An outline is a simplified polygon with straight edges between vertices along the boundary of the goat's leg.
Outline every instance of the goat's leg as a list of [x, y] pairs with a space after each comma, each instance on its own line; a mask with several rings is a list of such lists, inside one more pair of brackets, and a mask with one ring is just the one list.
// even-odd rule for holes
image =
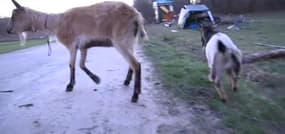
[[100, 82], [100, 78], [96, 75], [91, 72], [86, 66], [85, 64], [86, 60], [87, 52], [87, 48], [81, 48], [80, 51], [81, 56], [80, 59], [80, 67], [93, 81], [97, 84], [101, 83]]
[[117, 47], [120, 46], [120, 43], [116, 48], [121, 54], [128, 62], [132, 70], [133, 71], [134, 71], [135, 76], [134, 91], [131, 101], [135, 103], [136, 102], [138, 101], [139, 95], [141, 92], [141, 66], [139, 62], [137, 61], [132, 52], [126, 49], [127, 48], [123, 48]]
[[227, 99], [226, 97], [228, 96], [224, 96], [224, 91], [221, 90], [223, 90], [222, 87], [222, 86], [220, 81], [216, 81], [215, 84], [215, 88], [218, 94], [220, 99], [222, 100], [220, 101], [226, 102], [226, 98]]
[[215, 88], [218, 94], [220, 99], [224, 102], [226, 102], [227, 96], [227, 95], [224, 90], [222, 86], [220, 81], [221, 77], [219, 74], [223, 71], [220, 70], [218, 73], [218, 74], [216, 74], [218, 70], [216, 69], [218, 68], [213, 68], [215, 69], [211, 69], [211, 72], [208, 77], [210, 81], [215, 83]]
[[210, 69], [210, 74], [208, 76], [208, 80], [211, 82], [213, 82], [216, 76], [216, 72], [215, 69]]
[[124, 82], [124, 85], [127, 86], [129, 85], [132, 78], [133, 71], [131, 67], [128, 69], [128, 72], [126, 78]]
[[[124, 85], [127, 86], [129, 85], [131, 80], [132, 80], [133, 71], [131, 67], [129, 67], [128, 72], [126, 78], [124, 82]], [[133, 46], [129, 48], [129, 52], [132, 54], [134, 54]]]
[[231, 70], [230, 74], [231, 82], [232, 89], [233, 91], [237, 91], [238, 87], [237, 86], [238, 76], [235, 72], [234, 70]]
[[222, 61], [222, 57], [221, 56], [223, 55], [216, 54], [214, 60], [213, 67], [211, 73], [213, 79], [214, 77], [215, 88], [217, 91], [221, 100], [225, 103], [228, 98], [228, 97], [221, 83], [221, 79], [222, 75], [224, 72], [225, 71], [223, 65], [224, 65]]
[[140, 92], [141, 94], [141, 65], [138, 61], [135, 70], [134, 68], [135, 72], [135, 80], [134, 89], [134, 93], [132, 98], [132, 102], [137, 102], [137, 101], [139, 97]]
[[215, 84], [215, 88], [218, 93], [219, 96], [222, 102], [226, 102], [228, 98], [228, 97], [224, 89], [223, 90], [223, 86], [222, 86], [220, 81], [216, 81]]
[[69, 64], [70, 70], [70, 79], [69, 83], [66, 88], [66, 92], [71, 92], [73, 89], [75, 82], [75, 65], [76, 59], [77, 49], [75, 48], [73, 49], [69, 49], [70, 55], [70, 60]]

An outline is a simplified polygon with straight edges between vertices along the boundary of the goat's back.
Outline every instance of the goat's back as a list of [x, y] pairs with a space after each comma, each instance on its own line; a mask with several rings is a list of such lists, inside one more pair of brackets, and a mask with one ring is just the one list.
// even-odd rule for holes
[[234, 43], [230, 38], [230, 37], [223, 33], [218, 33], [214, 35], [213, 35], [209, 41], [208, 42], [205, 49], [206, 49], [206, 56], [208, 61], [208, 65], [211, 69], [213, 66], [214, 60], [216, 55], [221, 53], [223, 53], [219, 51], [219, 42], [222, 42], [226, 50], [225, 49], [225, 54], [221, 54], [228, 57], [223, 57], [219, 56], [224, 59], [219, 60], [223, 62], [220, 63], [228, 64], [227, 63], [230, 59], [231, 61], [230, 56], [232, 54], [234, 54], [241, 63], [242, 55], [242, 54], [240, 50]]
[[113, 38], [121, 38], [130, 36], [134, 34], [134, 23], [136, 22], [142, 24], [143, 19], [140, 13], [136, 11], [133, 7], [127, 5], [127, 4], [120, 2], [101, 2], [103, 3], [98, 3], [90, 6], [82, 7], [75, 8], [71, 9], [64, 13], [61, 24], [59, 25], [58, 32], [59, 37], [68, 42], [67, 39], [73, 39], [77, 37], [85, 36], [87, 38], [92, 37], [100, 39]]

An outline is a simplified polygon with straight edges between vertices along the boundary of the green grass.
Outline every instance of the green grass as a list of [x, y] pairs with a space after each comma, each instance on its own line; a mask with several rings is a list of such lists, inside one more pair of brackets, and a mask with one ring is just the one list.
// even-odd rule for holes
[[34, 40], [27, 40], [26, 44], [24, 45], [26, 46], [21, 46], [19, 45], [19, 41], [5, 42], [0, 42], [0, 54], [3, 53], [5, 53], [13, 51], [27, 48], [32, 47], [37, 45], [41, 45], [46, 43], [46, 40], [40, 39], [36, 39]]
[[[225, 84], [224, 85], [230, 98], [229, 102], [225, 104], [219, 101], [217, 94], [212, 83], [207, 80], [207, 76], [209, 71], [201, 48], [200, 34], [198, 31], [178, 29], [179, 33], [172, 33], [170, 30], [174, 28], [167, 28], [160, 25], [148, 25], [147, 30], [151, 41], [146, 42], [144, 49], [147, 55], [151, 57], [160, 78], [168, 91], [172, 92], [177, 96], [181, 98], [186, 102], [207, 105], [221, 117], [225, 126], [231, 128], [234, 133], [243, 134], [283, 133], [285, 129], [285, 78], [285, 59], [263, 61], [250, 65], [246, 65], [239, 82], [239, 91], [234, 93], [230, 89], [230, 82], [224, 77]], [[237, 32], [233, 31], [226, 31], [224, 26], [220, 28], [230, 35], [236, 44], [242, 49], [244, 53], [250, 53], [272, 49], [263, 46], [259, 46], [254, 43], [267, 43], [281, 46], [285, 46], [284, 38], [285, 36], [285, 18], [283, 13], [273, 13], [264, 15], [247, 15], [248, 19], [252, 20], [249, 24], [243, 25], [241, 31]], [[258, 78], [258, 81], [253, 80]]]

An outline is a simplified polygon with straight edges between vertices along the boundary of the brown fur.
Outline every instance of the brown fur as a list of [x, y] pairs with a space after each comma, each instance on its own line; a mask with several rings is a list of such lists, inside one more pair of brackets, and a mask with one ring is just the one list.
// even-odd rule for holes
[[95, 83], [99, 83], [100, 81], [99, 77], [91, 72], [85, 65], [88, 48], [93, 47], [111, 46], [115, 47], [128, 62], [132, 71], [128, 71], [126, 81], [130, 81], [133, 71], [135, 74], [134, 94], [132, 98], [132, 102], [136, 102], [141, 91], [141, 69], [140, 64], [133, 55], [133, 45], [138, 43], [138, 40], [146, 36], [143, 24], [143, 17], [137, 10], [121, 2], [104, 2], [84, 7], [73, 8], [61, 14], [53, 14], [53, 15], [40, 12], [21, 6], [14, 0], [11, 0], [17, 8], [13, 12], [11, 22], [8, 28], [8, 32], [16, 32], [18, 33], [28, 31], [47, 31], [56, 34], [59, 41], [69, 50], [70, 56], [70, 81], [67, 87], [66, 91], [72, 91], [75, 83], [75, 63], [77, 50], [80, 50], [81, 54], [80, 63], [80, 67]]

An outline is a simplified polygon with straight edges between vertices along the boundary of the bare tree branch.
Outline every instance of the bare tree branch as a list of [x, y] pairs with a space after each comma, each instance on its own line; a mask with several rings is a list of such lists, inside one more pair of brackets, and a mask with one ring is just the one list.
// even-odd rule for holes
[[261, 46], [270, 47], [274, 48], [285, 49], [285, 47], [281, 46], [274, 45], [268, 44], [259, 43], [255, 43], [256, 45]]
[[277, 49], [269, 51], [257, 52], [252, 54], [246, 55], [243, 57], [243, 64], [248, 64], [259, 61], [263, 60], [272, 59], [280, 58], [285, 57], [285, 49]]

